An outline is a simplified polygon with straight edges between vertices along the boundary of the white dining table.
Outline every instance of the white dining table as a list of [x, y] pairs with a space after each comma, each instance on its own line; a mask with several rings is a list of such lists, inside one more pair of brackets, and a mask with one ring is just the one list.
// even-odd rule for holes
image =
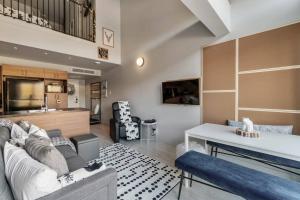
[[[186, 152], [189, 151], [189, 142], [194, 139], [202, 140], [205, 148], [208, 153], [208, 148], [207, 141], [209, 141], [227, 145], [244, 149], [267, 154], [300, 162], [300, 136], [292, 135], [279, 134], [261, 133], [259, 138], [251, 138], [240, 136], [235, 133], [236, 128], [228, 126], [206, 123], [185, 131], [185, 148]], [[188, 187], [188, 182], [186, 182], [186, 186]]]
[[294, 160], [300, 162], [300, 136], [292, 135], [279, 134], [261, 133], [259, 138], [252, 138], [240, 136], [235, 134], [236, 127], [227, 126], [214, 124], [205, 123], [207, 124], [200, 125], [194, 128], [185, 131], [185, 148], [187, 152], [189, 149], [189, 143], [192, 138], [203, 140], [205, 145], [206, 150], [208, 150], [208, 146], [206, 142], [209, 141], [227, 145], [244, 149], [267, 154], [283, 158]]

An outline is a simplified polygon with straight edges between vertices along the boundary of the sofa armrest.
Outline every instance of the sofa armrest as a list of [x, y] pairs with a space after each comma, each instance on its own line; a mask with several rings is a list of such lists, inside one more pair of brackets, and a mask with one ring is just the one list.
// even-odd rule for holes
[[52, 130], [48, 130], [47, 133], [50, 138], [54, 137], [58, 137], [62, 136], [61, 130], [59, 129], [54, 129]]
[[132, 121], [138, 123], [140, 126], [141, 122], [141, 119], [138, 117], [134, 116], [130, 117], [132, 118]]
[[110, 135], [112, 140], [116, 143], [118, 143], [120, 139], [119, 130], [119, 126], [120, 126], [119, 122], [113, 119], [110, 119]]
[[85, 179], [63, 188], [59, 190], [44, 197], [39, 198], [38, 200], [100, 200], [98, 199], [105, 200], [117, 200], [117, 173], [115, 169], [109, 168]]

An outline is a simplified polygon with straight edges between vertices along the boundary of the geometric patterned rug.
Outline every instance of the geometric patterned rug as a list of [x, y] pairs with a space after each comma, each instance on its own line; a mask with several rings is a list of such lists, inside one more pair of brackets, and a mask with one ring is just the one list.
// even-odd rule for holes
[[160, 200], [174, 188], [179, 182], [180, 173], [177, 169], [170, 167], [165, 164], [160, 162], [140, 153], [135, 150], [125, 146], [121, 144], [115, 144], [101, 148], [100, 149], [100, 161], [108, 167], [112, 167], [116, 169], [118, 174], [117, 191], [117, 195], [119, 200]]

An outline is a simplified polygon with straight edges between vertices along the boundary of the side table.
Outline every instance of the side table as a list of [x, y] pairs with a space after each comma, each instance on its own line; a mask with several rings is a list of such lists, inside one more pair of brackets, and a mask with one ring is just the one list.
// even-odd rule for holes
[[150, 120], [143, 120], [141, 123], [142, 127], [141, 134], [141, 140], [155, 140], [156, 138], [157, 132], [158, 134], [157, 127], [157, 121], [154, 119]]

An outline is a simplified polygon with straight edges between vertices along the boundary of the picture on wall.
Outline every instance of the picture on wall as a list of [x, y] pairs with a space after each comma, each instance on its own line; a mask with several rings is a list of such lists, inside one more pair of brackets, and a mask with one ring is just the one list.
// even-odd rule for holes
[[105, 48], [99, 47], [98, 48], [98, 56], [101, 60], [102, 59], [108, 60], [109, 58], [109, 50]]
[[105, 28], [103, 28], [103, 45], [109, 46], [110, 47], [114, 47], [114, 32], [112, 30]]

